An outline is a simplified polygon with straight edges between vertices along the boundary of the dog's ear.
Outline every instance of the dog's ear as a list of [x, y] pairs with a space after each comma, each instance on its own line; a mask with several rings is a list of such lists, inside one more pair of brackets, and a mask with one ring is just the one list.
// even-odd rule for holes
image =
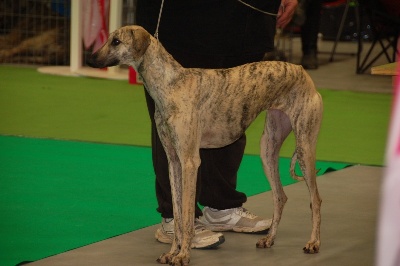
[[143, 56], [143, 55], [147, 49], [150, 44], [151, 40], [150, 39], [150, 34], [146, 31], [142, 29], [134, 29], [136, 30], [131, 30], [132, 38], [133, 42], [132, 40], [133, 55], [134, 59], [138, 59]]

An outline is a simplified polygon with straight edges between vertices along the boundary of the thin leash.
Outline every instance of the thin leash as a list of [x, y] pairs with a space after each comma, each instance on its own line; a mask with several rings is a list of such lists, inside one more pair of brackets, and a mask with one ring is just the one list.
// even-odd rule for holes
[[[161, 49], [160, 48], [159, 33], [159, 27], [162, 13], [164, 2], [164, 0], [162, 0], [160, 9], [157, 23], [156, 30], [154, 34], [154, 36], [157, 42], [157, 50]], [[156, 56], [152, 61], [147, 67], [143, 69], [143, 71], [147, 71], [150, 66], [154, 63], [157, 58]]]
[[[277, 13], [273, 13], [262, 10], [251, 5], [241, 0], [236, 0], [239, 2], [244, 5], [253, 9], [257, 11], [267, 15], [274, 16], [276, 17], [278, 15]], [[284, 9], [284, 7], [285, 6], [281, 5], [281, 8]], [[282, 11], [284, 11], [283, 9]]]
[[[277, 13], [273, 13], [262, 10], [251, 5], [241, 0], [236, 0], [239, 2], [244, 5], [253, 9], [264, 14], [272, 16], [277, 16]], [[158, 18], [156, 30], [154, 36], [158, 41], [159, 39], [159, 27], [162, 14], [163, 7], [164, 3], [164, 0], [162, 0]], [[284, 7], [282, 4], [281, 6], [282, 10]]]
[[162, 0], [160, 9], [159, 13], [159, 17], [158, 18], [156, 30], [154, 36], [157, 40], [159, 40], [159, 36], [158, 35], [159, 31], [159, 27], [162, 13], [164, 2], [164, 0]]

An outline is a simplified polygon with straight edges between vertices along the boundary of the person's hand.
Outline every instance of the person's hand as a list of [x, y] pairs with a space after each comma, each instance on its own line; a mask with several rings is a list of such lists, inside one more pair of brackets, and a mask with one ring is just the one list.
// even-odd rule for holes
[[291, 20], [294, 14], [296, 8], [298, 4], [298, 0], [281, 0], [281, 5], [278, 12], [277, 17], [277, 28], [284, 29], [286, 26]]

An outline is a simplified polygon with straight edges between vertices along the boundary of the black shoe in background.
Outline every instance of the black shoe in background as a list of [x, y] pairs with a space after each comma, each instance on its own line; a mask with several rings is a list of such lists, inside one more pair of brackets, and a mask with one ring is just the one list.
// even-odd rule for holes
[[303, 54], [303, 56], [301, 60], [301, 65], [302, 65], [304, 69], [316, 69], [318, 68], [318, 64], [317, 53], [316, 51], [311, 51]]

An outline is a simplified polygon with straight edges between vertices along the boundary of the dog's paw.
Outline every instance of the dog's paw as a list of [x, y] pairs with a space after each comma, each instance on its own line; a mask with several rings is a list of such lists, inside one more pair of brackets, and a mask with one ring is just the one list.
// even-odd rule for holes
[[314, 254], [319, 252], [320, 242], [318, 241], [309, 241], [303, 249], [304, 253], [309, 254]]
[[172, 261], [173, 255], [169, 253], [163, 253], [157, 260], [158, 263], [163, 264], [170, 264]]
[[270, 248], [274, 243], [274, 239], [268, 236], [265, 237], [260, 239], [259, 239], [257, 243], [256, 242], [256, 247], [259, 248]]
[[177, 266], [188, 266], [190, 261], [190, 260], [189, 256], [185, 256], [182, 254], [178, 254], [178, 255], [174, 257], [170, 263], [170, 265]]

